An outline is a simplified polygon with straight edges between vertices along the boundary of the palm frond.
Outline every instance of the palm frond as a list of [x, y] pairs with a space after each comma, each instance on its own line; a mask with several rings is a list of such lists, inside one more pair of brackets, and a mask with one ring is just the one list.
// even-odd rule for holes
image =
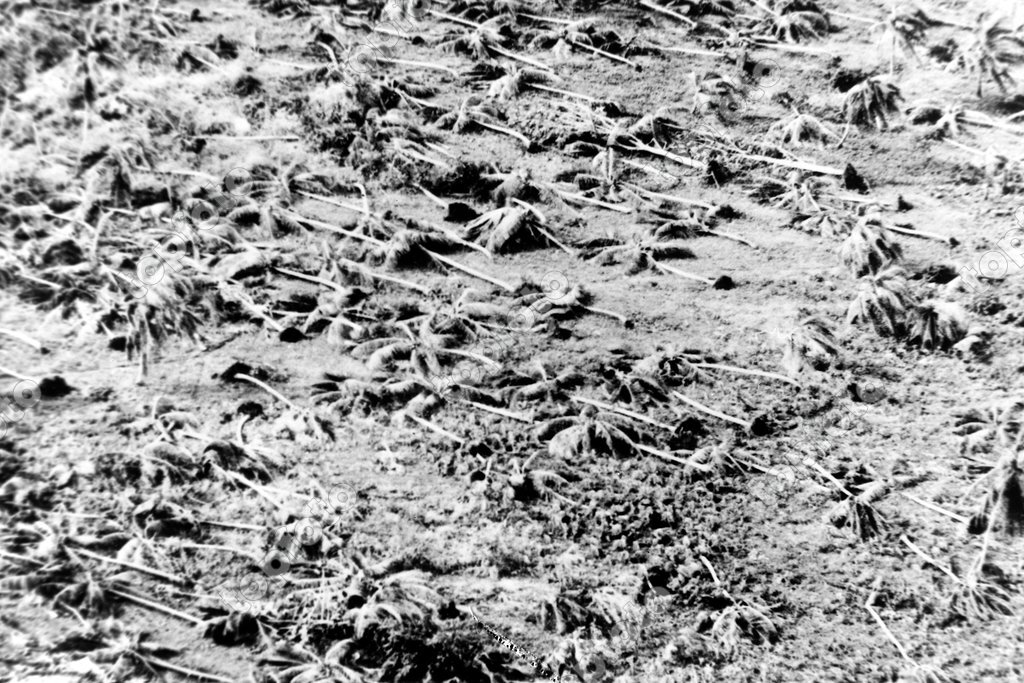
[[777, 40], [790, 43], [795, 43], [822, 38], [827, 34], [830, 28], [827, 16], [812, 3], [779, 3], [777, 8], [766, 7], [762, 6], [767, 11], [763, 19], [754, 26], [755, 31], [763, 32]]
[[1020, 34], [1019, 30], [1008, 27], [1004, 18], [983, 13], [979, 16], [972, 41], [964, 53], [964, 60], [969, 71], [977, 75], [977, 96], [981, 98], [983, 82], [986, 76], [994, 82], [1002, 93], [1007, 92], [1007, 86], [1015, 82], [1009, 72], [1009, 67], [1024, 63], [1024, 38]]
[[862, 279], [860, 288], [856, 297], [849, 307], [847, 313], [847, 324], [866, 322], [870, 324], [882, 335], [900, 336], [906, 331], [906, 320], [908, 309], [914, 303], [901, 269], [894, 267], [890, 267]]
[[863, 217], [857, 224], [839, 248], [839, 257], [843, 264], [857, 277], [878, 272], [890, 266], [902, 258], [902, 250], [899, 244], [892, 240], [891, 236], [880, 221]]
[[802, 319], [795, 330], [786, 339], [782, 364], [791, 377], [798, 377], [808, 368], [824, 369], [840, 354], [840, 347], [834, 335], [834, 327], [827, 319], [812, 315]]
[[928, 300], [914, 307], [911, 313], [911, 321], [908, 341], [919, 345], [923, 350], [946, 350], [961, 340], [967, 334], [967, 313], [958, 303], [935, 300]]
[[781, 144], [800, 144], [806, 141], [816, 141], [821, 146], [830, 139], [839, 140], [839, 135], [827, 127], [818, 119], [812, 115], [795, 112], [790, 116], [779, 120], [771, 125], [766, 136], [769, 141]]
[[508, 252], [548, 243], [550, 241], [539, 228], [539, 224], [536, 214], [528, 208], [521, 206], [504, 206], [484, 213], [479, 217], [465, 226], [463, 234], [464, 238], [481, 244], [490, 252], [495, 254]]
[[892, 82], [875, 77], [869, 77], [852, 87], [846, 94], [843, 106], [843, 113], [848, 126], [854, 124], [865, 126], [873, 126], [880, 131], [885, 129], [888, 124], [887, 114], [898, 110], [898, 103], [902, 98], [899, 88]]
[[855, 225], [855, 218], [850, 212], [840, 209], [823, 209], [809, 214], [796, 214], [790, 221], [790, 226], [807, 232], [819, 234], [823, 237], [829, 238], [849, 236]]
[[534, 84], [545, 85], [560, 83], [562, 79], [550, 72], [530, 67], [521, 67], [511, 66], [504, 75], [491, 83], [486, 97], [503, 101], [507, 101], [513, 99]]

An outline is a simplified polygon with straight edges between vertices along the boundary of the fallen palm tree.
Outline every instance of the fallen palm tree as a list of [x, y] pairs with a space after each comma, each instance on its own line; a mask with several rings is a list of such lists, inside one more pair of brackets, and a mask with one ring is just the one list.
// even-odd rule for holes
[[1019, 33], [1019, 28], [1008, 27], [1006, 18], [993, 14], [981, 13], [978, 18], [972, 41], [965, 52], [963, 60], [968, 70], [977, 75], [976, 95], [981, 98], [984, 78], [988, 76], [997, 86], [1002, 93], [1008, 92], [1007, 85], [1013, 84], [1014, 80], [1009, 72], [1010, 67], [1024, 63], [1024, 40]]
[[895, 266], [890, 266], [867, 277], [863, 277], [857, 294], [847, 310], [847, 324], [863, 322], [870, 323], [880, 335], [899, 337], [904, 335], [907, 329], [907, 313], [913, 304], [914, 300], [900, 269]]
[[707, 406], [699, 402], [676, 391], [672, 391], [671, 395], [688, 406], [713, 417], [742, 427], [750, 432], [758, 421], [750, 421], [735, 417]]
[[780, 9], [766, 5], [758, 0], [749, 0], [766, 14], [754, 25], [754, 30], [765, 32], [776, 40], [795, 43], [810, 39], [819, 39], [829, 32], [830, 27], [827, 17], [813, 2], [803, 3], [779, 3]]
[[716, 370], [727, 373], [758, 377], [777, 380], [791, 384], [795, 386], [801, 386], [800, 382], [790, 377], [776, 373], [756, 369], [744, 368], [718, 363], [697, 362], [690, 363], [694, 368]]
[[642, 153], [662, 158], [692, 169], [705, 173], [708, 169], [708, 164], [694, 159], [673, 153], [659, 147], [646, 144], [635, 136], [626, 132], [621, 129], [617, 129], [609, 134], [609, 144], [622, 151]]
[[552, 188], [552, 190], [561, 200], [570, 204], [581, 204], [588, 205], [625, 214], [632, 213], [635, 211], [634, 207], [628, 204], [622, 203], [612, 203], [595, 198], [579, 192], [569, 192], [565, 190], [557, 188]]
[[[388, 255], [386, 259], [395, 266], [400, 257], [399, 250], [407, 250], [415, 245], [417, 235], [422, 235], [421, 241], [433, 233], [437, 235], [442, 243], [446, 242], [480, 252], [484, 255], [490, 257], [490, 252], [471, 242], [464, 240], [452, 231], [435, 225], [429, 225], [429, 231], [394, 228], [390, 228], [391, 238], [387, 241], [345, 231], [346, 236], [351, 236], [379, 247]], [[382, 213], [371, 212], [365, 199], [362, 207], [357, 206], [330, 198], [305, 192], [299, 192], [304, 196], [341, 208], [360, 213], [366, 222], [373, 222], [382, 225], [391, 220]]]
[[902, 249], [899, 243], [894, 241], [885, 226], [877, 219], [869, 216], [861, 218], [844, 241], [839, 250], [840, 261], [857, 277], [877, 273], [902, 259]]
[[796, 159], [787, 159], [770, 157], [742, 152], [735, 152], [735, 156], [741, 159], [763, 162], [767, 164], [827, 175], [844, 176], [845, 170], [839, 168]]
[[4, 328], [0, 328], [0, 336], [5, 336], [27, 345], [31, 347], [40, 353], [48, 353], [48, 349], [43, 346], [42, 343], [30, 336], [17, 331]]
[[782, 144], [801, 143], [805, 141], [817, 141], [822, 147], [828, 139], [839, 140], [839, 135], [827, 127], [815, 117], [808, 114], [802, 114], [794, 108], [792, 115], [775, 122], [770, 127], [766, 136], [768, 140]]
[[441, 208], [445, 210], [445, 215], [444, 220], [450, 222], [461, 223], [478, 218], [480, 214], [477, 210], [465, 202], [457, 201], [449, 202], [436, 195], [421, 184], [415, 186], [432, 202]]
[[955, 247], [960, 243], [956, 238], [926, 231], [913, 229], [906, 225], [890, 224], [885, 227], [891, 232], [939, 242], [945, 244], [950, 247]]
[[925, 683], [949, 683], [952, 679], [945, 674], [941, 669], [932, 665], [922, 664], [913, 659], [899, 640], [882, 618], [874, 606], [878, 596], [878, 590], [872, 590], [864, 603], [864, 607], [878, 626], [886, 638], [896, 649], [902, 658], [910, 667], [910, 676], [915, 680]]
[[468, 55], [478, 60], [492, 59], [497, 55], [546, 71], [552, 71], [551, 67], [538, 61], [516, 53], [504, 47], [509, 35], [507, 20], [503, 17], [496, 17], [481, 24], [430, 9], [428, 14], [466, 27], [472, 30], [444, 38], [439, 44], [445, 50]]
[[[928, 554], [904, 535], [899, 539], [925, 563], [935, 568], [952, 581], [959, 591], [950, 600], [950, 608], [972, 620], [985, 620], [1002, 615], [1008, 615], [1013, 613], [1009, 592], [985, 577], [976, 561], [963, 577], [956, 574], [951, 567], [940, 562]], [[984, 561], [984, 553], [978, 557]]]
[[840, 348], [835, 336], [832, 324], [827, 320], [819, 316], [809, 315], [800, 320], [796, 328], [786, 336], [782, 364], [792, 377], [797, 378], [808, 368], [825, 369], [839, 356]]
[[686, 48], [671, 46], [665, 46], [647, 42], [640, 45], [643, 49], [661, 52], [681, 54], [696, 56], [705, 56], [722, 58], [726, 58], [727, 55], [710, 50], [705, 50], [694, 48]]
[[249, 375], [242, 373], [237, 373], [233, 377], [251, 384], [263, 390], [283, 404], [287, 409], [278, 420], [278, 426], [291, 434], [294, 438], [305, 437], [321, 443], [333, 440], [333, 430], [329, 422], [317, 415], [311, 410], [300, 406], [266, 383]]
[[644, 240], [634, 240], [627, 242], [618, 242], [614, 240], [598, 239], [593, 247], [590, 243], [583, 243], [583, 248], [589, 248], [589, 251], [584, 253], [584, 258], [591, 259], [602, 266], [616, 263], [621, 258], [627, 259], [628, 265], [626, 273], [632, 275], [648, 269], [661, 270], [666, 267], [659, 259], [673, 259], [696, 258], [690, 247], [680, 242]]
[[645, 423], [670, 432], [675, 430], [675, 426], [655, 420], [644, 415], [621, 407], [581, 396], [576, 395], [568, 397], [574, 402], [593, 406], [602, 410], [614, 412], [637, 421]]
[[846, 126], [839, 143], [841, 147], [854, 124], [872, 126], [879, 131], [886, 129], [888, 125], [887, 113], [898, 111], [898, 103], [902, 98], [899, 88], [892, 82], [869, 76], [846, 92], [843, 107], [843, 113], [846, 120]]
[[720, 612], [713, 617], [705, 613], [697, 628], [709, 631], [718, 641], [718, 648], [725, 653], [732, 653], [738, 646], [739, 635], [743, 635], [755, 643], [773, 643], [779, 638], [778, 630], [770, 616], [772, 608], [754, 601], [734, 597], [717, 575], [711, 562], [701, 554], [698, 558], [710, 575], [716, 590], [715, 604], [722, 605]]
[[[414, 244], [410, 242], [406, 245], [413, 247], [437, 263], [457, 270], [472, 277], [477, 278], [499, 287], [508, 292], [513, 292], [516, 288], [511, 284], [488, 275], [480, 271], [441, 254], [420, 244]], [[371, 244], [386, 252], [389, 248], [393, 250], [399, 247], [394, 242], [390, 243], [361, 233], [344, 229], [329, 223], [307, 218], [298, 214], [294, 214], [298, 221], [348, 237]], [[350, 205], [342, 207], [369, 215], [367, 207], [357, 207]], [[451, 242], [464, 245], [464, 240], [455, 236]], [[378, 274], [370, 274], [369, 277], [385, 279]], [[465, 244], [471, 248], [478, 249], [478, 245]], [[448, 231], [437, 233], [443, 237]], [[401, 280], [400, 284], [409, 285]], [[364, 272], [373, 273], [363, 268]]]
[[[376, 273], [355, 262], [345, 259], [338, 259], [338, 265], [346, 270], [357, 271], [362, 276], [396, 284], [424, 295], [429, 294], [429, 289], [418, 284], [383, 274]], [[325, 286], [337, 292], [343, 292], [348, 289], [333, 281], [285, 268], [273, 267], [274, 271], [286, 276]]]
[[700, 201], [652, 191], [626, 182], [626, 187], [632, 190], [645, 199], [698, 207], [707, 211], [698, 219], [691, 215], [678, 220], [666, 212], [654, 209], [649, 216], [643, 217], [644, 222], [653, 219], [654, 225], [647, 233], [658, 240], [667, 237], [687, 238], [699, 235], [710, 235], [737, 242], [751, 248], [757, 248], [754, 244], [737, 235], [708, 227], [707, 222], [710, 216], [718, 214], [725, 215], [734, 214], [734, 210], [728, 206], [716, 205]]
[[516, 291], [516, 287], [507, 282], [501, 280], [486, 274], [476, 269], [472, 268], [440, 254], [425, 248], [423, 251], [435, 260], [440, 263], [460, 271], [467, 275], [482, 280], [498, 287], [507, 292], [512, 292]]
[[464, 238], [482, 244], [489, 253], [494, 254], [519, 249], [545, 241], [557, 246], [571, 256], [574, 252], [558, 240], [544, 227], [545, 217], [535, 208], [519, 199], [511, 199], [517, 206], [505, 206], [487, 212], [465, 226]]
[[730, 276], [726, 275], [722, 275], [716, 278], [709, 278], [687, 272], [672, 266], [660, 262], [655, 264], [657, 269], [694, 281], [699, 282], [714, 289], [721, 290], [729, 290], [734, 289], [736, 285]]
[[528, 149], [532, 147], [532, 142], [525, 135], [500, 124], [496, 123], [498, 113], [492, 104], [488, 104], [481, 95], [470, 95], [463, 100], [458, 109], [445, 114], [436, 121], [435, 125], [442, 128], [451, 128], [453, 132], [460, 133], [471, 130], [474, 126], [512, 137], [518, 140]]
[[579, 285], [571, 286], [560, 290], [557, 297], [550, 297], [551, 291], [535, 291], [519, 296], [515, 303], [525, 309], [532, 328], [541, 329], [550, 321], [556, 321], [581, 316], [585, 311], [614, 319], [627, 328], [632, 327], [632, 321], [624, 315], [605, 309], [592, 306], [593, 297], [591, 293]]
[[697, 22], [684, 15], [678, 13], [651, 0], [640, 0], [639, 4], [640, 6], [669, 17], [692, 28], [697, 27]]
[[889, 73], [891, 77], [895, 72], [895, 64], [897, 49], [902, 49], [904, 53], [913, 57], [919, 66], [924, 65], [915, 47], [923, 45], [926, 37], [926, 30], [938, 23], [933, 21], [919, 9], [910, 13], [898, 12], [895, 3], [887, 16], [870, 27], [870, 32], [880, 32], [880, 44], [888, 41], [890, 48]]
[[958, 303], [936, 300], [926, 300], [912, 309], [908, 339], [911, 343], [915, 343], [925, 350], [947, 350], [966, 336], [968, 328], [966, 311]]
[[320, 47], [328, 56], [328, 64], [317, 64], [297, 63], [274, 59], [270, 59], [266, 61], [298, 69], [304, 72], [315, 74], [317, 78], [324, 80], [336, 79], [346, 81], [352, 78], [352, 71], [349, 62], [354, 61], [362, 65], [374, 66], [379, 65], [405, 66], [413, 68], [437, 71], [458, 77], [458, 73], [454, 70], [439, 64], [384, 56], [378, 52], [374, 53], [369, 50], [359, 50], [355, 48], [343, 66], [333, 49], [324, 42], [316, 41], [314, 45]]
[[639, 452], [646, 453], [667, 461], [701, 470], [706, 469], [704, 465], [640, 443], [640, 435], [632, 426], [631, 421], [636, 417], [625, 414], [619, 409], [604, 410], [598, 409], [608, 404], [589, 400], [577, 400], [585, 405], [578, 416], [556, 418], [538, 425], [534, 430], [534, 437], [540, 441], [548, 441], [548, 451], [552, 456], [572, 460], [586, 454], [616, 457], [629, 457]]
[[611, 147], [619, 151], [628, 151], [642, 153], [662, 158], [702, 172], [707, 172], [707, 164], [694, 159], [673, 153], [660, 147], [644, 143], [637, 135], [618, 123], [607, 115], [594, 111], [591, 106], [577, 105], [567, 111], [576, 127], [607, 138], [606, 147]]
[[587, 19], [569, 22], [541, 17], [532, 17], [536, 20], [556, 24], [557, 28], [542, 32], [533, 39], [531, 45], [547, 49], [552, 47], [557, 54], [566, 52], [566, 47], [582, 50], [631, 67], [639, 71], [640, 65], [630, 60], [598, 47], [595, 43], [608, 47], [622, 45], [619, 37], [612, 31], [600, 32], [596, 30], [593, 21]]
[[844, 498], [827, 514], [828, 521], [838, 528], [849, 527], [860, 540], [868, 540], [881, 534], [884, 527], [884, 520], [874, 507], [874, 502], [883, 496], [889, 489], [884, 481], [874, 481], [861, 486], [862, 491], [856, 494], [814, 460], [806, 459], [804, 464], [818, 473], [837, 489]]
[[[490, 84], [487, 96], [498, 100], [505, 101], [515, 98], [527, 89], [545, 89], [536, 87], [562, 82], [560, 78], [549, 71], [533, 68], [518, 68], [512, 65], [505, 74]], [[556, 89], [551, 90], [555, 92], [567, 92]]]

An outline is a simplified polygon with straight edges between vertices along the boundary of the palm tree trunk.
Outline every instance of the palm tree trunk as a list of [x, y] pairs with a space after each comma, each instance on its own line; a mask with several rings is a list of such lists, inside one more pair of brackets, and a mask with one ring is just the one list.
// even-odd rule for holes
[[599, 101], [598, 98], [588, 95], [544, 85], [535, 83], [531, 83], [527, 86], [537, 90], [559, 94], [565, 96], [584, 100], [593, 103]]
[[480, 25], [475, 22], [469, 20], [432, 9], [428, 9], [427, 13], [438, 18], [472, 28], [480, 28]]
[[20, 381], [33, 382], [37, 381], [28, 376], [6, 367], [0, 366], [0, 375], [10, 376]]
[[515, 138], [521, 142], [528, 149], [532, 146], [532, 142], [524, 135], [512, 129], [483, 121], [475, 118], [470, 119], [477, 125], [495, 132], [510, 136]]
[[896, 226], [888, 226], [888, 230], [898, 233], [941, 242], [950, 245], [954, 238], [949, 237], [930, 232], [898, 227]]
[[708, 50], [682, 48], [669, 46], [663, 46], [651, 43], [644, 43], [642, 47], [663, 52], [676, 53], [690, 55], [716, 57], [721, 58], [726, 56], [720, 53]]
[[712, 229], [706, 229], [702, 231], [709, 235], [711, 235], [737, 242], [751, 248], [758, 248], [754, 244], [747, 240], [734, 234]]
[[801, 386], [800, 382], [784, 375], [755, 369], [742, 368], [723, 364], [709, 363], [692, 363], [694, 367], [710, 369], [715, 369], [738, 374], [762, 377], [783, 381], [797, 386]]
[[565, 39], [573, 46], [593, 53], [606, 58], [632, 67], [637, 70], [641, 69], [640, 65], [625, 58], [589, 45], [576, 41]]
[[423, 252], [430, 256], [434, 259], [443, 264], [461, 271], [471, 276], [490, 283], [501, 288], [510, 293], [515, 291], [515, 287], [508, 283], [489, 276], [479, 271], [440, 254], [424, 248]]
[[429, 295], [429, 289], [415, 283], [392, 276], [376, 272], [354, 261], [342, 258], [337, 261], [339, 265], [347, 269], [367, 278], [387, 282], [401, 286], [425, 295]]
[[679, 21], [688, 25], [692, 28], [697, 26], [697, 22], [683, 15], [663, 7], [660, 5], [650, 0], [640, 0], [640, 4], [641, 6]]
[[576, 253], [571, 249], [559, 240], [547, 229], [541, 226], [536, 226], [536, 230], [542, 234], [546, 239], [570, 256], [575, 257]]
[[461, 446], [465, 443], [464, 439], [453, 433], [426, 419], [412, 413], [404, 411], [400, 411], [401, 415], [440, 435], [445, 437]]
[[647, 424], [669, 431], [675, 431], [675, 426], [655, 420], [644, 415], [615, 405], [576, 395], [570, 397], [571, 401], [593, 406], [604, 410], [608, 410]]
[[691, 206], [697, 206], [709, 210], [714, 208], [713, 204], [701, 201], [661, 193], [649, 190], [638, 185], [627, 183], [626, 186], [644, 195], [670, 202]]
[[515, 60], [545, 71], [554, 71], [551, 67], [538, 61], [517, 54], [513, 52], [500, 47], [491, 45], [487, 49], [498, 54], [506, 57]]
[[852, 127], [852, 122], [847, 121], [844, 131], [837, 145], [837, 149], [842, 147]]
[[149, 368], [150, 338], [148, 331], [148, 323], [144, 318], [140, 331], [140, 375], [138, 381], [141, 384], [148, 375]]
[[703, 172], [707, 170], [707, 166], [703, 163], [690, 158], [680, 156], [659, 148], [638, 142], [632, 142], [629, 146], [620, 144], [619, 147], [626, 151], [631, 151], [642, 152], [667, 159], [677, 163]]
[[255, 378], [248, 375], [239, 373], [235, 375], [236, 378], [250, 383], [262, 389], [282, 403], [287, 407], [293, 409], [298, 409], [297, 405], [282, 394], [265, 383]]
[[561, 25], [570, 25], [573, 23], [568, 20], [551, 17], [547, 17], [520, 12], [519, 16], [527, 18], [531, 20], [540, 22]]
[[896, 30], [894, 26], [892, 29], [891, 53], [890, 58], [890, 76], [894, 76], [895, 60], [895, 53], [897, 45]]
[[373, 61], [380, 64], [399, 65], [438, 71], [444, 72], [454, 76], [458, 76], [457, 72], [451, 68], [440, 65], [427, 62], [407, 60], [395, 58], [374, 57]]
[[627, 205], [617, 205], [588, 197], [578, 193], [571, 193], [561, 190], [556, 189], [555, 192], [560, 198], [568, 202], [575, 202], [592, 205], [622, 213], [633, 213], [634, 207]]
[[654, 263], [656, 268], [663, 271], [711, 286], [714, 284], [714, 280], [689, 273], [668, 265], [655, 261]]
[[596, 314], [612, 318], [620, 322], [623, 326], [628, 327], [630, 326], [630, 320], [624, 315], [605, 309], [589, 306], [583, 306], [584, 310]]
[[453, 167], [442, 161], [430, 157], [409, 147], [401, 145], [398, 140], [393, 140], [391, 144], [393, 149], [400, 155], [404, 155], [410, 159], [423, 162], [445, 171], [451, 171]]
[[0, 335], [9, 337], [32, 347], [38, 352], [42, 353], [46, 352], [42, 344], [33, 338], [17, 331], [0, 328]]
[[749, 430], [753, 422], [747, 421], [731, 416], [702, 404], [676, 391], [672, 391], [673, 396], [690, 406], [707, 414], [743, 427]]
[[[843, 169], [829, 166], [813, 164], [813, 163], [794, 160], [777, 159], [760, 155], [746, 154], [738, 154], [739, 158], [767, 163], [780, 166], [817, 173], [839, 176], [843, 176]], [[846, 135], [845, 131], [843, 139]]]

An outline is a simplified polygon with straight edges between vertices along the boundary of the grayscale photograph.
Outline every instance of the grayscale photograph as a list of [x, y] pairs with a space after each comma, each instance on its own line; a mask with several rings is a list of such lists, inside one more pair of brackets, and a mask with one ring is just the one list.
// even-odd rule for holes
[[0, 683], [1024, 683], [1024, 0], [0, 0]]

